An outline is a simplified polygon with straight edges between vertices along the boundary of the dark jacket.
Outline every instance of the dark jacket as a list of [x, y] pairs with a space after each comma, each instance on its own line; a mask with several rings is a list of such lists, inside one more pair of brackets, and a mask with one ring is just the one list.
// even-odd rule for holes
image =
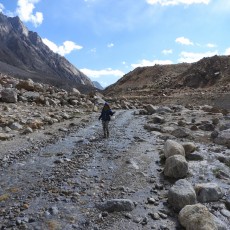
[[99, 118], [99, 120], [106, 121], [110, 121], [110, 116], [111, 116], [116, 112], [112, 112], [112, 110], [110, 109], [104, 109], [104, 107]]

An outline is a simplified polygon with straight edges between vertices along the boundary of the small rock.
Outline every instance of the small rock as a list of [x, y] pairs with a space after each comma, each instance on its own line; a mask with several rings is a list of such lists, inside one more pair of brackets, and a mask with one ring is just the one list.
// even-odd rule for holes
[[222, 215], [228, 218], [230, 218], [230, 211], [226, 210], [227, 209], [222, 209], [220, 212]]
[[204, 131], [214, 131], [215, 127], [214, 125], [210, 123], [205, 123], [207, 124], [200, 125], [199, 128], [200, 129]]
[[148, 198], [147, 200], [149, 204], [153, 204], [157, 201], [153, 198]]
[[184, 146], [185, 154], [186, 156], [192, 153], [196, 150], [196, 145], [192, 142], [186, 142], [182, 143], [183, 148]]
[[124, 213], [124, 215], [123, 213], [124, 217], [128, 219], [132, 219], [132, 215], [129, 213]]
[[159, 220], [160, 219], [160, 215], [156, 212], [152, 213], [149, 213], [149, 214], [153, 220]]
[[50, 214], [55, 215], [57, 215], [59, 212], [58, 208], [54, 206], [54, 207], [49, 208], [49, 210]]
[[12, 134], [10, 134], [0, 133], [0, 140], [5, 141], [10, 139], [15, 136]]
[[96, 205], [99, 210], [111, 212], [130, 211], [132, 211], [135, 207], [134, 202], [130, 201], [132, 200], [124, 199], [112, 199], [107, 201], [102, 204]]
[[185, 138], [189, 136], [190, 135], [188, 131], [184, 128], [179, 128], [175, 129], [172, 133], [172, 135], [178, 138]]
[[55, 164], [59, 164], [64, 163], [64, 160], [62, 159], [58, 159], [54, 161]]
[[167, 219], [167, 215], [161, 212], [158, 212], [159, 216], [163, 219]]

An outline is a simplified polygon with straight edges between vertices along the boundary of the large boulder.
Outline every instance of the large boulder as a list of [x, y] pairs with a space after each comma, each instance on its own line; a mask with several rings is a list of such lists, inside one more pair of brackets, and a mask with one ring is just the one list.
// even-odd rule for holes
[[35, 101], [39, 99], [40, 95], [38, 92], [28, 91], [27, 91], [21, 95], [23, 96], [21, 97], [27, 98], [28, 101]]
[[158, 107], [154, 106], [150, 104], [149, 104], [145, 106], [146, 111], [147, 109], [148, 114], [151, 114], [155, 113]]
[[196, 202], [196, 195], [195, 191], [193, 187], [188, 181], [184, 179], [181, 179], [177, 181], [176, 182], [169, 190], [168, 195], [168, 201], [170, 205], [172, 205], [175, 211], [179, 211], [184, 207], [187, 205], [195, 204]]
[[188, 130], [184, 128], [176, 128], [171, 134], [176, 137], [179, 138], [185, 138], [189, 136], [190, 136], [189, 130]]
[[17, 101], [17, 93], [15, 89], [11, 88], [5, 88], [7, 89], [3, 89], [1, 92], [1, 97], [3, 102], [10, 103], [16, 103]]
[[18, 84], [17, 83], [16, 88], [20, 90], [20, 89], [24, 89], [28, 91], [33, 91], [34, 89], [34, 83], [32, 79], [27, 79], [29, 80], [20, 80]]
[[214, 143], [221, 145], [223, 145], [229, 148], [230, 148], [230, 129], [226, 129], [228, 130], [224, 130], [218, 133], [218, 136], [214, 138]]
[[188, 163], [185, 158], [184, 156], [180, 155], [175, 155], [166, 159], [164, 171], [164, 175], [169, 177], [176, 178], [184, 178], [186, 175], [188, 171]]
[[221, 188], [215, 183], [203, 183], [201, 184], [197, 184], [195, 185], [195, 189], [197, 196], [197, 200], [202, 203], [210, 202], [214, 202], [219, 200], [223, 195]]
[[180, 155], [185, 156], [185, 151], [183, 146], [179, 143], [175, 141], [171, 140], [167, 140], [164, 145], [164, 154], [166, 158], [167, 158], [174, 155]]
[[186, 142], [182, 143], [182, 145], [185, 151], [185, 154], [186, 156], [192, 153], [196, 150], [196, 145], [192, 142]]
[[215, 221], [214, 217], [204, 205], [200, 204], [195, 204], [193, 205], [188, 205], [186, 206], [180, 211], [179, 216], [179, 221], [183, 227], [184, 227], [189, 230], [218, 230], [218, 227]]

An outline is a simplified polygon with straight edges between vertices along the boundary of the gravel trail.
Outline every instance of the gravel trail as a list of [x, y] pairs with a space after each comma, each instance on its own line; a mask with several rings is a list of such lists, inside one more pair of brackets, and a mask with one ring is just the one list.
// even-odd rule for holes
[[[63, 134], [59, 134], [54, 138], [39, 145], [35, 145], [29, 149], [24, 149], [20, 154], [13, 157], [6, 157], [1, 161], [0, 176], [0, 229], [21, 229], [46, 230], [61, 229], [65, 230], [74, 229], [90, 229], [95, 230], [104, 229], [108, 230], [117, 229], [182, 229], [177, 222], [177, 214], [171, 210], [167, 203], [167, 193], [172, 183], [164, 178], [162, 173], [163, 169], [159, 159], [159, 152], [163, 149], [164, 140], [145, 130], [146, 116], [135, 116], [133, 110], [125, 111], [121, 110], [116, 112], [116, 119], [110, 122], [110, 136], [107, 140], [103, 138], [101, 122], [98, 121], [98, 114], [95, 113], [69, 125], [73, 127], [72, 131], [63, 130]], [[96, 208], [97, 204], [112, 198], [129, 199], [135, 202], [136, 208], [131, 212], [123, 212], [111, 213], [103, 212]], [[149, 202], [150, 198], [155, 202]]]

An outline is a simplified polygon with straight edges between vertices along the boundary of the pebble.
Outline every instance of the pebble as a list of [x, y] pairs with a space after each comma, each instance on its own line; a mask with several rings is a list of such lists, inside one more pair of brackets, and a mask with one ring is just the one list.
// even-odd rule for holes
[[163, 219], [167, 219], [168, 216], [165, 214], [161, 212], [158, 212], [159, 216]]
[[226, 210], [227, 209], [222, 209], [220, 212], [222, 215], [228, 218], [230, 218], [230, 211]]
[[49, 212], [53, 215], [57, 215], [59, 212], [58, 208], [56, 206], [52, 206], [54, 207], [49, 208]]
[[160, 219], [160, 215], [156, 212], [152, 213], [149, 213], [149, 214], [153, 220], [159, 220]]
[[124, 213], [124, 215], [123, 213], [124, 217], [128, 219], [132, 219], [132, 215], [129, 213]]
[[147, 198], [148, 203], [151, 204], [153, 204], [157, 201], [153, 198]]

